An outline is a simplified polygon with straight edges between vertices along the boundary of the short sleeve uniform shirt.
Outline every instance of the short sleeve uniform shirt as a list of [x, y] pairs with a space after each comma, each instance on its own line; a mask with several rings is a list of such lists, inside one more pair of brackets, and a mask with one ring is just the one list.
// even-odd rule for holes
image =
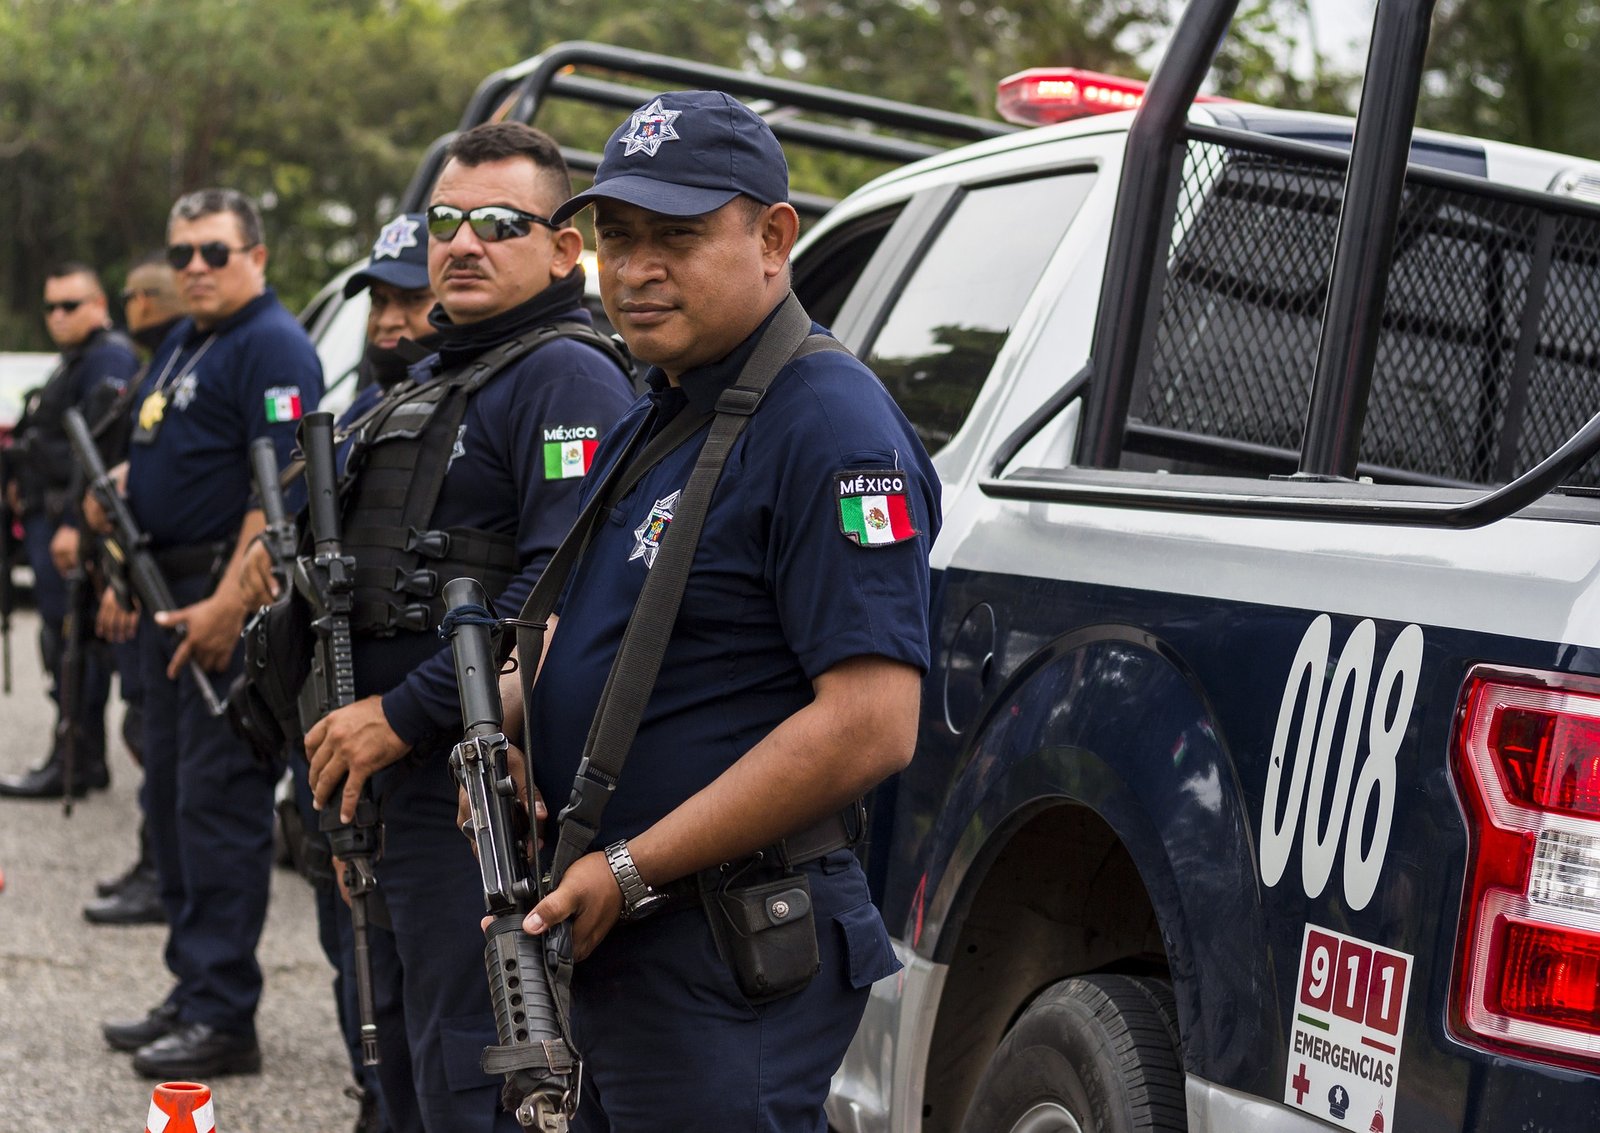
[[[877, 379], [857, 359], [827, 350], [788, 363], [733, 448], [711, 503], [673, 635], [620, 784], [605, 813], [597, 845], [636, 835], [717, 777], [774, 728], [813, 699], [812, 680], [846, 658], [874, 654], [928, 668], [929, 549], [941, 521], [937, 474], [914, 432]], [[707, 426], [669, 454], [604, 516], [567, 589], [533, 701], [535, 780], [554, 811], [567, 798], [593, 714], [629, 617], [708, 432]], [[658, 370], [647, 375], [651, 389], [601, 442], [593, 467], [603, 474], [655, 407], [655, 429], [684, 407], [709, 408], [754, 350], [754, 335], [727, 359], [681, 376], [681, 389], [668, 386]], [[584, 493], [594, 491], [604, 476], [590, 475]]]

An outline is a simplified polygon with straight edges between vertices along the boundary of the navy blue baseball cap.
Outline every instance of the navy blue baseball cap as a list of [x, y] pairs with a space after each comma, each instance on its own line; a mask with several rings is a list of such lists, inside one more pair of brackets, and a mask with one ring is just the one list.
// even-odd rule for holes
[[638, 108], [612, 135], [605, 148], [592, 187], [568, 200], [555, 211], [551, 219], [559, 224], [597, 199], [610, 198], [670, 216], [695, 216], [714, 211], [741, 194], [767, 205], [788, 200], [788, 167], [781, 147], [765, 121], [737, 100], [719, 91], [666, 92]]
[[427, 263], [427, 233], [424, 213], [412, 213], [399, 216], [385, 225], [373, 247], [367, 266], [349, 278], [344, 287], [344, 294], [347, 298], [376, 282], [382, 282], [403, 290], [414, 290], [430, 286]]

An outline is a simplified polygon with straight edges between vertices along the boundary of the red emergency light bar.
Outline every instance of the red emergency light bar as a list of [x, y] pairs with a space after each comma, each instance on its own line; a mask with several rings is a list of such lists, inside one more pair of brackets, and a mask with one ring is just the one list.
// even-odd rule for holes
[[[1022, 71], [1003, 79], [997, 86], [997, 109], [1005, 121], [1023, 125], [1044, 125], [1099, 114], [1136, 109], [1142, 101], [1147, 85], [1144, 81], [1074, 68], [1035, 68]], [[1214, 96], [1200, 95], [1196, 101], [1230, 101]]]

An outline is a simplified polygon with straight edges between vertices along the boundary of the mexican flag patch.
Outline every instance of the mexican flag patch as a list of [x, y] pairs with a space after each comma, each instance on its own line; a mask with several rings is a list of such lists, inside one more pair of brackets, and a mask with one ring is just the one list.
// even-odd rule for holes
[[557, 480], [583, 477], [589, 469], [598, 444], [598, 431], [595, 427], [573, 426], [560, 426], [543, 430], [543, 449], [546, 480]]
[[264, 412], [268, 423], [283, 423], [298, 420], [302, 415], [302, 404], [299, 388], [294, 386], [281, 386], [267, 389], [264, 396]]
[[887, 546], [907, 540], [918, 534], [911, 521], [906, 493], [907, 481], [903, 472], [897, 469], [884, 470], [842, 470], [834, 474], [841, 532], [860, 546], [867, 547]]

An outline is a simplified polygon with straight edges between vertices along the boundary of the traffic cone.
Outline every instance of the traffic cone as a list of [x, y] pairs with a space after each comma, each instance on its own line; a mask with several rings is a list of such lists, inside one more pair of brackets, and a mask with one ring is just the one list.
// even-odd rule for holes
[[188, 1082], [171, 1082], [158, 1085], [153, 1090], [144, 1133], [215, 1133], [215, 1126], [211, 1092], [206, 1085]]

